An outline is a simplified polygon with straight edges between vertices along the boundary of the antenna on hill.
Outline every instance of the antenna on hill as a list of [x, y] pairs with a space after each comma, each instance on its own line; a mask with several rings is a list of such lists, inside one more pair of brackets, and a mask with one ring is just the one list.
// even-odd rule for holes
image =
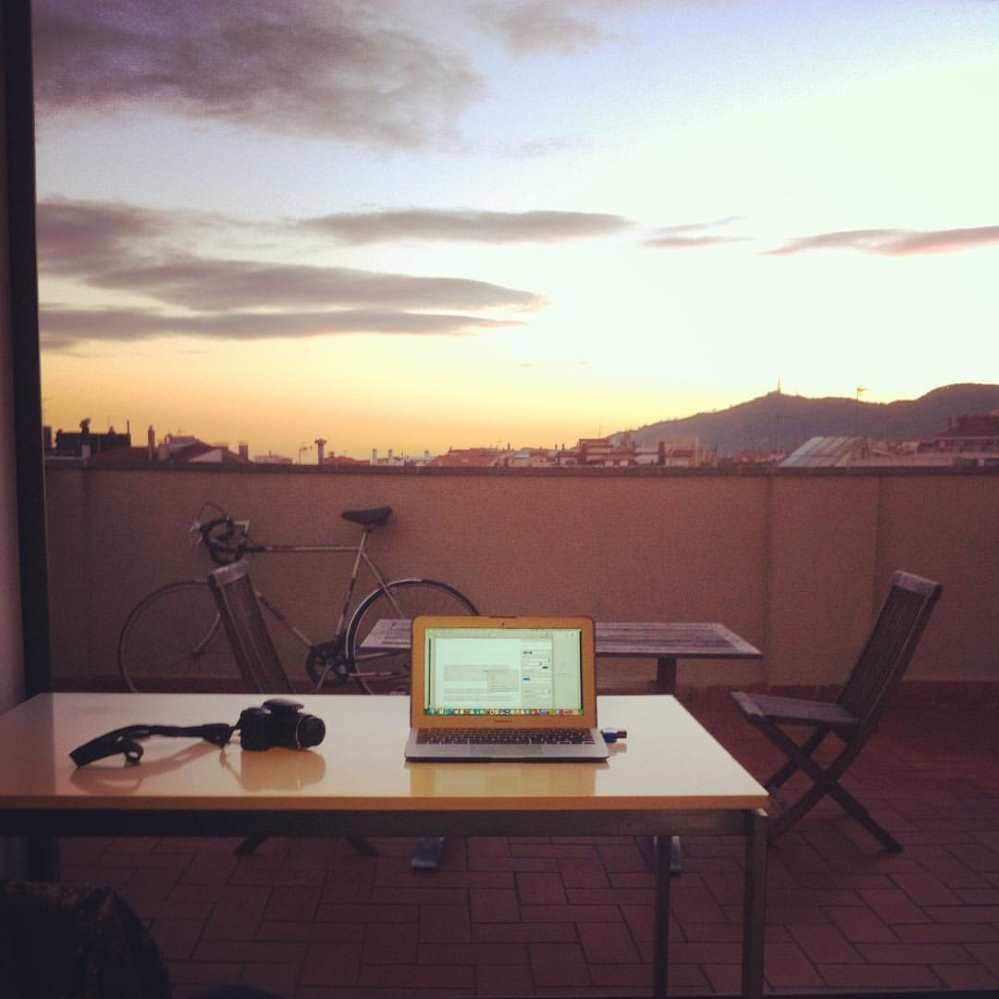
[[[857, 403], [860, 403], [862, 394], [868, 391], [867, 387], [863, 386], [857, 386], [855, 391], [856, 393], [856, 399]], [[860, 422], [860, 418], [859, 407], [855, 412], [855, 417], [858, 422]], [[862, 435], [858, 433], [856, 436], [864, 436], [866, 439], [866, 432]]]

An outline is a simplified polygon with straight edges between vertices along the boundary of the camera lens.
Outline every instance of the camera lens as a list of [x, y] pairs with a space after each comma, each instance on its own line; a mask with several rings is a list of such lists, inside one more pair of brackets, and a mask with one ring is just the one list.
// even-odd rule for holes
[[322, 742], [325, 736], [325, 724], [321, 718], [311, 715], [305, 715], [300, 719], [297, 729], [297, 737], [300, 748], [307, 748], [318, 745]]

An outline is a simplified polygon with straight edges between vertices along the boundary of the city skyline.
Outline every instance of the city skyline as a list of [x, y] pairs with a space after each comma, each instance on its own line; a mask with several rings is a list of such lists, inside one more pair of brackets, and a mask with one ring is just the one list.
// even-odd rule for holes
[[[999, 418], [999, 385], [975, 384], [939, 386], [918, 399], [882, 403], [863, 402], [864, 387], [857, 388], [855, 397], [811, 399], [784, 393], [779, 385], [764, 396], [738, 402], [730, 407], [596, 437], [582, 435], [550, 444], [519, 441], [480, 442], [437, 452], [427, 448], [410, 451], [372, 448], [361, 458], [336, 451], [322, 434], [286, 453], [263, 452], [241, 435], [225, 440], [207, 439], [194, 428], [162, 431], [154, 427], [96, 426], [91, 418], [81, 420], [78, 428], [44, 426], [45, 454], [58, 460], [83, 457], [81, 446], [90, 435], [89, 454], [109, 452], [102, 461], [138, 466], [147, 461], [246, 461], [276, 464], [326, 464], [431, 465], [453, 467], [496, 465], [518, 467], [551, 464], [601, 464], [609, 466], [663, 464], [672, 466], [775, 463], [805, 443], [823, 441], [826, 448], [873, 447], [878, 454], [904, 455], [939, 451], [934, 441], [971, 434], [990, 438], [978, 448], [991, 455], [995, 450], [996, 422]], [[131, 452], [124, 455], [117, 450], [130, 442]]]
[[780, 378], [788, 393], [846, 396], [865, 385], [870, 402], [915, 397], [941, 383], [999, 381], [991, 275], [999, 258], [999, 138], [990, 126], [989, 95], [999, 90], [999, 5], [950, 0], [928, 4], [695, 2], [299, 3], [266, 12], [252, 5], [128, 2], [113, 6], [36, 0], [34, 11], [43, 376], [46, 423], [74, 428], [82, 417], [173, 430], [177, 411], [207, 440], [251, 439], [255, 449], [291, 454], [321, 433], [336, 452], [364, 458], [373, 448], [419, 453], [514, 439], [540, 446], [718, 408], [764, 393]]

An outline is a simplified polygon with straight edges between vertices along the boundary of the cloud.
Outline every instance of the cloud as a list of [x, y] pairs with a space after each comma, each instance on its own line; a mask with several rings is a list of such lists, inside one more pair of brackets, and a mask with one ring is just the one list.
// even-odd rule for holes
[[643, 245], [654, 248], [679, 249], [698, 248], [733, 242], [744, 241], [744, 237], [727, 236], [711, 231], [742, 220], [740, 216], [728, 216], [711, 222], [684, 224], [658, 228], [651, 237], [643, 240]]
[[338, 213], [305, 220], [299, 223], [305, 229], [330, 235], [345, 243], [360, 244], [410, 239], [443, 241], [468, 241], [489, 243], [550, 242], [609, 235], [629, 227], [632, 223], [619, 215], [563, 211], [495, 212], [487, 211], [427, 209], [384, 210], [361, 213]]
[[643, 6], [648, 0], [492, 0], [475, 4], [472, 10], [482, 27], [499, 40], [509, 53], [516, 57], [526, 57], [552, 52], [570, 55], [612, 41], [618, 41], [622, 36], [606, 29], [599, 21], [602, 15], [630, 7]]
[[496, 142], [494, 151], [499, 155], [513, 159], [529, 159], [569, 152], [577, 152], [583, 149], [592, 147], [592, 141], [579, 136], [570, 136], [566, 135], [532, 139], [518, 142]]
[[83, 267], [94, 272], [114, 265], [126, 251], [128, 244], [138, 241], [161, 238], [176, 225], [167, 216], [151, 210], [135, 208], [126, 204], [85, 202], [66, 199], [52, 199], [38, 204], [36, 225], [40, 268], [52, 273], [77, 273]]
[[274, 264], [238, 260], [202, 258], [187, 254], [174, 256], [158, 263], [113, 270], [91, 276], [87, 282], [98, 287], [140, 293], [164, 303], [204, 311], [242, 308], [339, 305], [414, 308], [479, 308], [502, 307], [537, 308], [545, 301], [539, 295], [476, 280], [414, 276], [337, 267]]
[[677, 236], [671, 237], [667, 236], [651, 238], [643, 244], [653, 248], [674, 249], [699, 248], [740, 241], [741, 239], [733, 237], [728, 237], [704, 235], [705, 236]]
[[791, 255], [802, 252], [825, 249], [851, 249], [879, 255], [900, 256], [946, 253], [999, 244], [999, 225], [924, 231], [896, 229], [874, 229], [837, 231], [796, 238], [773, 250], [766, 251], [766, 255]]
[[342, 310], [307, 312], [278, 312], [274, 313], [232, 312], [221, 314], [175, 316], [144, 309], [77, 309], [42, 307], [40, 315], [41, 346], [48, 351], [65, 351], [86, 340], [138, 341], [173, 335], [203, 337], [231, 340], [253, 340], [273, 338], [299, 338], [353, 333], [431, 335], [465, 335], [484, 329], [502, 328], [521, 325], [517, 322], [454, 314], [413, 313], [399, 310]]
[[324, 0], [320, 3], [270, 4], [209, 0], [35, 0], [33, 29], [38, 107], [42, 114], [85, 110], [114, 111], [126, 105], [152, 104], [177, 114], [249, 126], [261, 131], [354, 141], [384, 147], [415, 148], [452, 133], [458, 114], [483, 92], [483, 82], [465, 56], [390, 23], [392, 12], [377, 5]]
[[[208, 225], [210, 220], [196, 213], [166, 213], [126, 204], [62, 200], [42, 201], [38, 207], [39, 263], [43, 272], [75, 277], [94, 287], [145, 295], [165, 304], [205, 311], [240, 309], [344, 305], [419, 309], [508, 307], [537, 308], [545, 301], [535, 293], [464, 278], [425, 277], [347, 268], [202, 257], [175, 248], [190, 240], [190, 228]], [[217, 219], [217, 227], [236, 222]]]
[[570, 10], [566, 3], [555, 0], [531, 0], [515, 3], [504, 0], [499, 3], [477, 5], [476, 12], [482, 25], [499, 39], [510, 53], [517, 56], [528, 56], [552, 50], [569, 54], [598, 45], [609, 37], [602, 28], [591, 20], [579, 15], [577, 6]]
[[[137, 339], [173, 334], [234, 338], [287, 337], [350, 333], [459, 334], [520, 324], [466, 313], [451, 315], [446, 310], [533, 309], [545, 304], [542, 295], [465, 278], [425, 277], [357, 269], [197, 256], [177, 247], [192, 242], [192, 231], [211, 223], [211, 218], [194, 213], [164, 213], [126, 204], [57, 200], [41, 202], [38, 207], [39, 258], [41, 274], [75, 279], [92, 288], [143, 296], [165, 306], [187, 310], [183, 315], [170, 314], [157, 308], [68, 308], [48, 302], [43, 309], [43, 347], [63, 350], [83, 339]], [[217, 219], [217, 225], [238, 225], [233, 220]]]

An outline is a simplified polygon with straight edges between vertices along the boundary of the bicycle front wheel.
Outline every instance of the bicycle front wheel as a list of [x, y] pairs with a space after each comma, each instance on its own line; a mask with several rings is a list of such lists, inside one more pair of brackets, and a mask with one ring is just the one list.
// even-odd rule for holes
[[475, 605], [455, 588], [442, 582], [422, 579], [395, 580], [368, 595], [355, 611], [347, 630], [346, 643], [349, 654], [349, 673], [366, 694], [404, 694], [409, 692], [411, 655], [410, 650], [395, 652], [366, 652], [361, 644], [381, 619], [413, 618], [419, 615], [478, 615]]
[[242, 680], [207, 583], [203, 581], [194, 580], [169, 584], [147, 595], [130, 613], [120, 634], [118, 648], [118, 663], [121, 676], [127, 689], [133, 692], [221, 689], [242, 687]]

